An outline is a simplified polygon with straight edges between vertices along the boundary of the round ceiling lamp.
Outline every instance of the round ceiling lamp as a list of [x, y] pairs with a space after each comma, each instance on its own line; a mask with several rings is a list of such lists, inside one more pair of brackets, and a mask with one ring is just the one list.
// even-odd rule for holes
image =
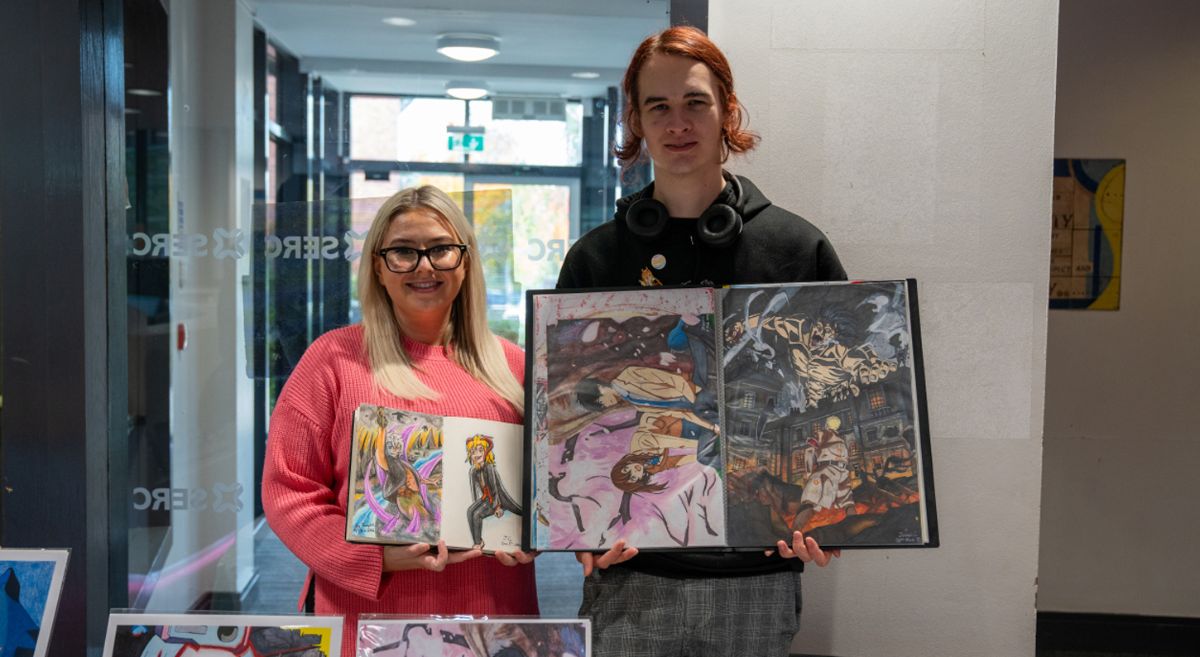
[[482, 34], [453, 33], [440, 35], [437, 40], [437, 52], [447, 57], [458, 61], [475, 62], [486, 60], [498, 54], [499, 50], [499, 39], [494, 36]]
[[454, 98], [462, 100], [474, 100], [482, 98], [488, 94], [490, 90], [485, 83], [473, 81], [449, 81], [445, 86], [445, 90], [446, 94]]

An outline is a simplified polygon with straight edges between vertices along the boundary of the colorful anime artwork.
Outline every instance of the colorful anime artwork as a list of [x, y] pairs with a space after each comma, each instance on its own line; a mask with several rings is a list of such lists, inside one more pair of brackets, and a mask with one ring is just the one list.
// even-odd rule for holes
[[590, 653], [590, 623], [584, 619], [551, 620], [531, 619], [503, 619], [440, 621], [427, 619], [405, 620], [378, 618], [371, 618], [358, 621], [358, 657], [516, 657], [587, 657]]
[[915, 280], [897, 280], [693, 288], [644, 288], [590, 292], [530, 292], [527, 393], [528, 466], [531, 515], [526, 521], [530, 547], [542, 550], [605, 550], [621, 539], [640, 549], [769, 548], [799, 529], [829, 547], [935, 547], [938, 543], [921, 355]]
[[533, 544], [541, 549], [606, 548], [622, 538], [642, 548], [677, 548], [722, 544], [725, 516], [721, 477], [721, 458], [715, 322], [712, 289], [638, 290], [536, 297], [533, 387], [535, 391], [531, 423], [534, 477], [535, 521], [531, 518]]
[[276, 616], [189, 614], [110, 614], [103, 657], [261, 657], [267, 655], [282, 657], [341, 657], [341, 635], [343, 622], [340, 617], [308, 616]]
[[391, 544], [435, 543], [441, 538], [450, 548], [479, 548], [487, 552], [516, 549], [521, 545], [522, 513], [520, 494], [523, 468], [521, 426], [466, 418], [433, 416], [365, 404], [357, 408], [353, 429], [350, 494], [348, 502], [347, 541]]
[[462, 418], [446, 418], [445, 424], [447, 473], [444, 499], [443, 536], [450, 547], [479, 548], [486, 552], [519, 550], [522, 542], [523, 514], [522, 494], [523, 460], [522, 426]]
[[827, 546], [928, 544], [930, 539], [928, 504], [923, 457], [927, 457], [918, 407], [914, 336], [906, 281], [871, 283], [744, 287], [726, 289], [722, 302], [723, 365], [730, 546], [762, 546], [800, 529]]
[[353, 426], [351, 476], [351, 498], [348, 507], [347, 540], [393, 543], [436, 543], [439, 537], [442, 509], [443, 443], [442, 418], [363, 404], [356, 410]]
[[47, 653], [52, 626], [63, 584], [68, 554], [66, 550], [0, 549], [0, 655], [18, 657], [44, 657]]

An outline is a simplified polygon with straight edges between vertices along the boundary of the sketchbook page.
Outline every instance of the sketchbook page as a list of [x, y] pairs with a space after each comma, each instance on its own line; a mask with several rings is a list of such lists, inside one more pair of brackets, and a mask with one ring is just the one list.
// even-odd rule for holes
[[357, 645], [359, 657], [387, 656], [408, 657], [462, 657], [536, 655], [559, 657], [587, 657], [591, 654], [590, 620], [579, 619], [493, 618], [489, 619], [449, 618], [391, 618], [379, 616], [365, 616], [358, 621]]
[[916, 383], [906, 281], [738, 286], [728, 289], [723, 300], [724, 381], [730, 546], [766, 546], [799, 528], [826, 547], [859, 546], [910, 546], [928, 543], [922, 493], [920, 407], [925, 398]]
[[347, 511], [347, 541], [389, 544], [436, 543], [440, 536], [442, 497], [443, 417], [363, 404], [356, 410], [352, 427], [351, 458]]
[[556, 294], [538, 297], [535, 354], [544, 359], [545, 402], [534, 406], [544, 418], [544, 428], [535, 433], [535, 488], [545, 491], [538, 498], [538, 546], [542, 549], [605, 549], [620, 539], [642, 549], [723, 546], [725, 521], [722, 485], [713, 290], [708, 288], [640, 289]]
[[442, 535], [448, 547], [466, 549], [479, 546], [486, 552], [520, 550], [523, 516], [521, 490], [523, 471], [523, 425], [448, 416], [443, 425], [444, 449], [444, 480], [442, 512]]

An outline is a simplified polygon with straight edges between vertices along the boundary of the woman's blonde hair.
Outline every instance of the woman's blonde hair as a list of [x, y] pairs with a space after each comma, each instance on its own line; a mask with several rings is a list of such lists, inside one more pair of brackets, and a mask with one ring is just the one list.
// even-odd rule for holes
[[375, 266], [385, 233], [393, 220], [405, 213], [420, 209], [431, 211], [440, 217], [454, 237], [469, 246], [463, 265], [466, 269], [463, 284], [453, 303], [450, 314], [448, 342], [452, 347], [452, 357], [463, 369], [507, 400], [522, 414], [524, 410], [524, 390], [510, 369], [501, 343], [488, 327], [484, 277], [474, 232], [459, 206], [440, 189], [427, 185], [402, 190], [385, 201], [376, 214], [365, 240], [359, 266], [358, 289], [367, 354], [376, 381], [381, 387], [402, 398], [415, 399], [436, 399], [438, 395], [415, 376], [410, 358], [401, 345], [401, 329], [397, 321], [386, 289], [378, 279]]

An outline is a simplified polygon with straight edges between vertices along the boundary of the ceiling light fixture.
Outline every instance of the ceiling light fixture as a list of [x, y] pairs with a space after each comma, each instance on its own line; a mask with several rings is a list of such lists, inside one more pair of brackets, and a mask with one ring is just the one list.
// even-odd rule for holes
[[475, 62], [486, 60], [498, 54], [499, 50], [499, 39], [494, 36], [481, 34], [457, 33], [441, 34], [437, 40], [437, 52], [447, 57], [458, 61]]
[[144, 97], [157, 97], [162, 95], [162, 92], [156, 90], [143, 88], [130, 88], [126, 90], [128, 95]]
[[488, 95], [489, 91], [487, 85], [481, 82], [467, 81], [450, 81], [445, 86], [445, 92], [451, 97], [462, 100], [476, 100]]
[[410, 27], [415, 25], [416, 21], [408, 18], [396, 16], [397, 17], [390, 17], [382, 19], [384, 23], [395, 27]]
[[596, 79], [600, 77], [599, 73], [591, 71], [581, 71], [570, 73], [571, 77], [579, 79]]

